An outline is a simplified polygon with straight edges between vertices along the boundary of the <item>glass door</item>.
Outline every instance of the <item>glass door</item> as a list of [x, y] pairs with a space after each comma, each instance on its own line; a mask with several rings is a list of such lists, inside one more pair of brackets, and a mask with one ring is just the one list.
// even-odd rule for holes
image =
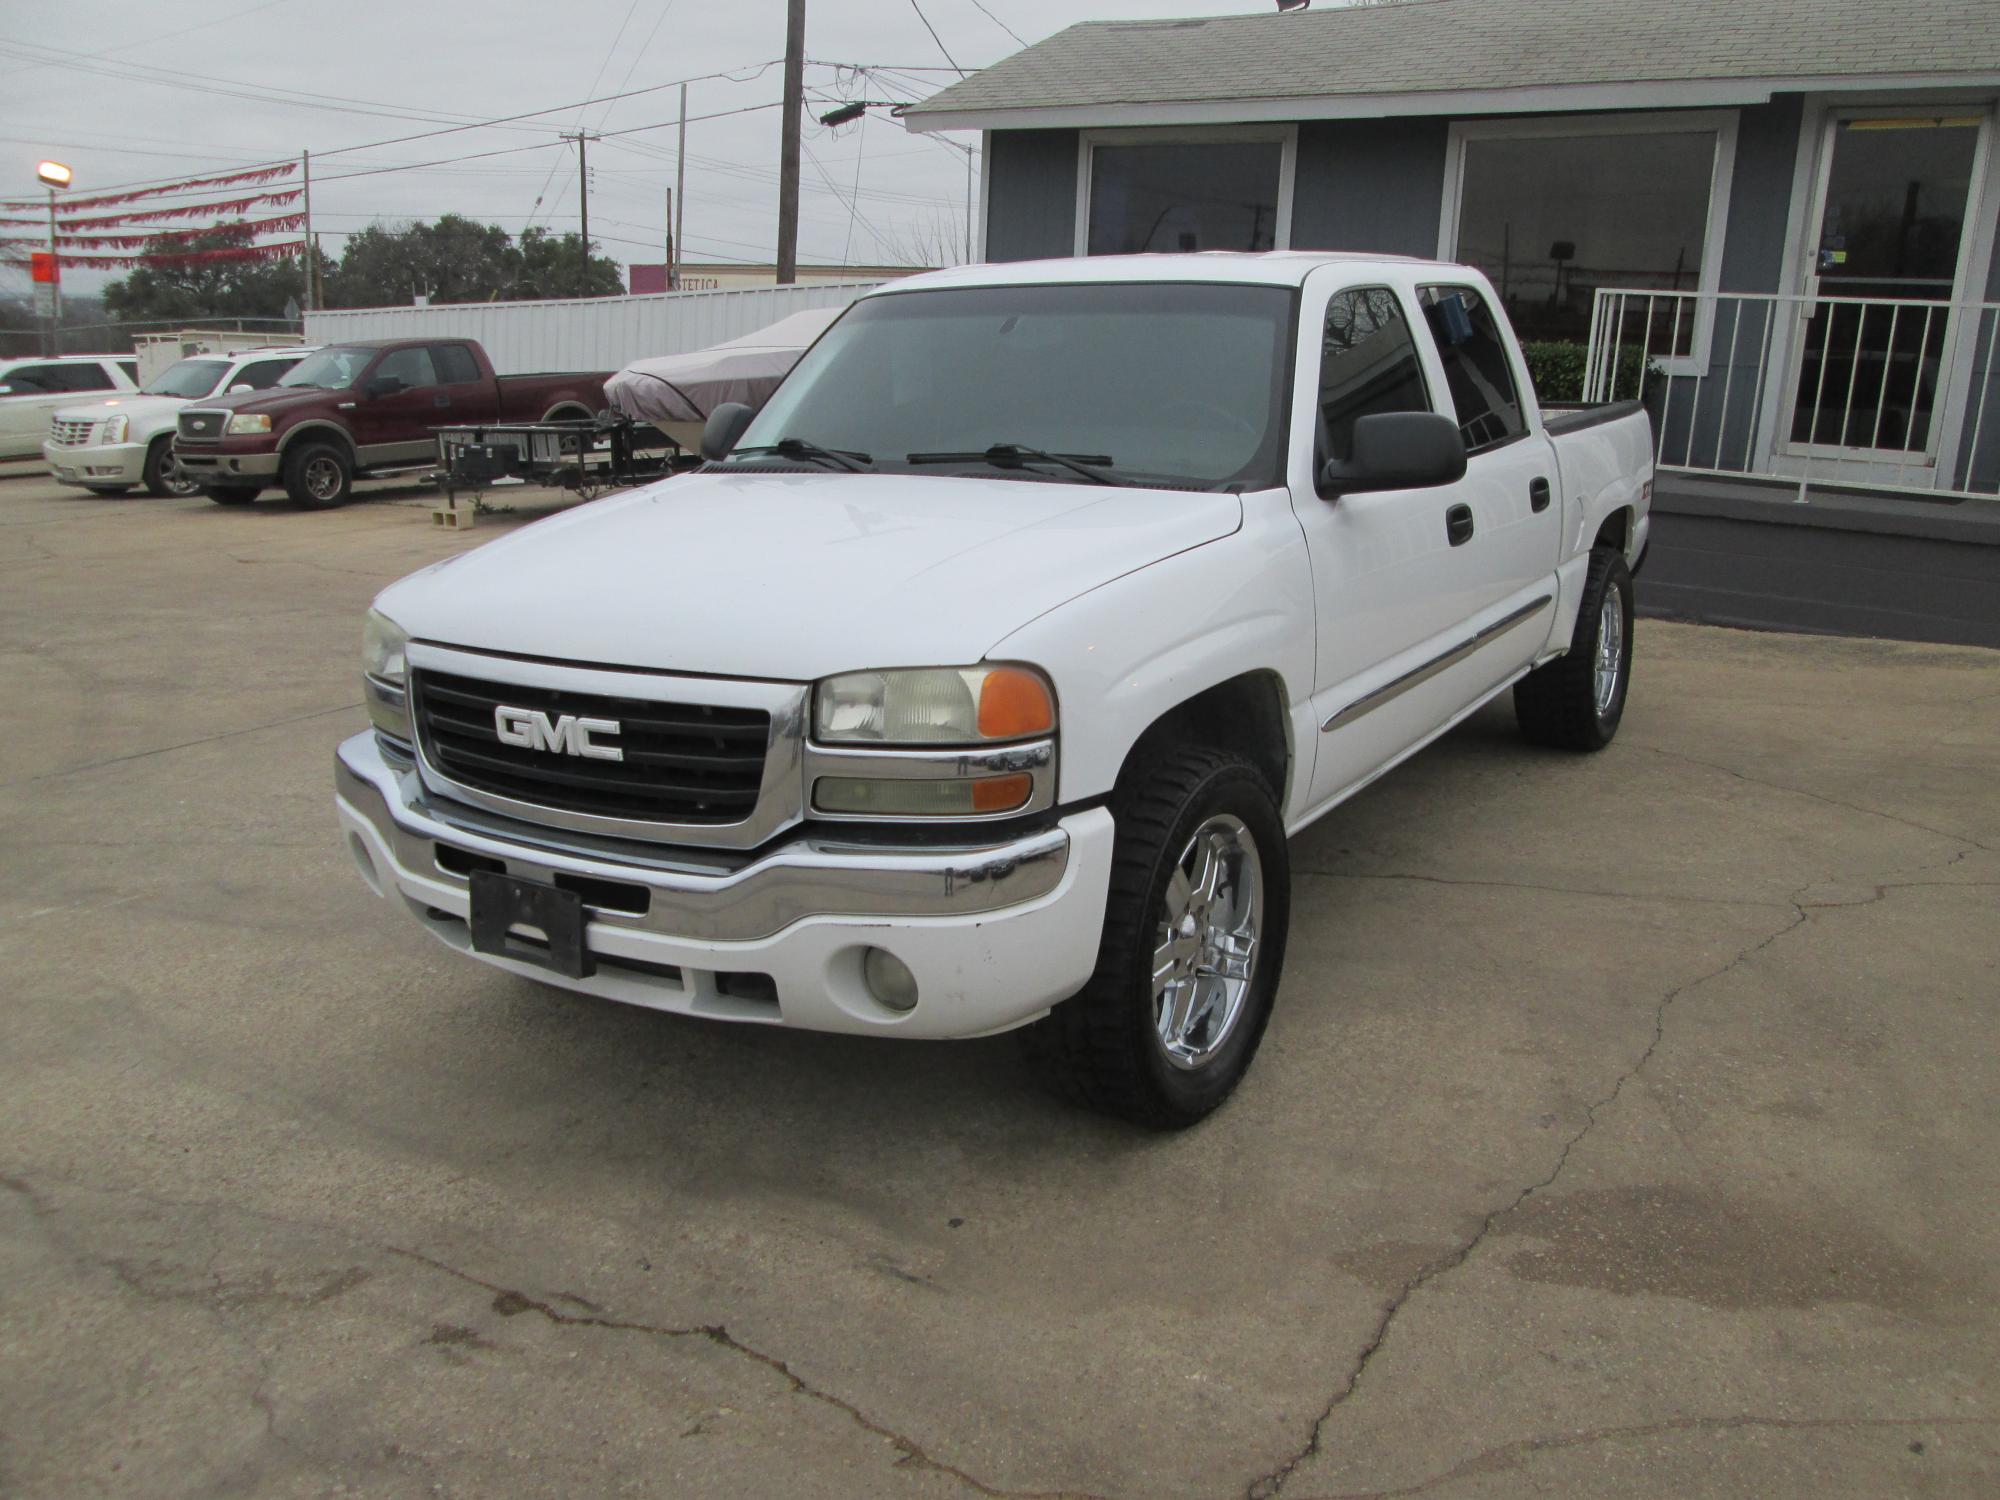
[[1954, 301], [1965, 243], [1968, 203], [1983, 121], [1978, 115], [1934, 117], [1884, 113], [1833, 118], [1821, 167], [1816, 239], [1804, 289], [1789, 438], [1794, 451], [1865, 455], [1900, 465], [1935, 453], [1934, 435], [1951, 343]]

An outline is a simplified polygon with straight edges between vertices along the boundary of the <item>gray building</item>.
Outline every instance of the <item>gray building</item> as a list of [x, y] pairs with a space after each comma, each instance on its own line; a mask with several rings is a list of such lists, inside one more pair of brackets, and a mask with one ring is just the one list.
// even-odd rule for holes
[[1391, 252], [1474, 262], [1494, 280], [1556, 394], [1635, 395], [1644, 369], [1664, 466], [1696, 474], [1890, 495], [1994, 495], [2000, 484], [2000, 382], [1992, 377], [2000, 328], [2000, 164], [1993, 141], [2000, 86], [2000, 2], [1985, 0], [1395, 0], [1217, 18], [1074, 25], [909, 109], [914, 129], [979, 129], [986, 141], [981, 246], [988, 260], [1149, 251], [1314, 248]]

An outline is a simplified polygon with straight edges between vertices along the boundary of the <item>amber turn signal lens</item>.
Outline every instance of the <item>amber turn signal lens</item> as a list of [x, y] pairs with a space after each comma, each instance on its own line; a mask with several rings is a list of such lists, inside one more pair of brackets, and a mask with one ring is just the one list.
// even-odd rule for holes
[[1018, 668], [998, 667], [987, 671], [982, 684], [978, 712], [978, 730], [983, 739], [996, 740], [1020, 738], [1052, 731], [1055, 722], [1054, 708], [1048, 687], [1038, 675]]
[[995, 813], [1008, 811], [1026, 804], [1031, 794], [1032, 786], [1031, 777], [1023, 773], [980, 779], [971, 783], [973, 808], [978, 813]]

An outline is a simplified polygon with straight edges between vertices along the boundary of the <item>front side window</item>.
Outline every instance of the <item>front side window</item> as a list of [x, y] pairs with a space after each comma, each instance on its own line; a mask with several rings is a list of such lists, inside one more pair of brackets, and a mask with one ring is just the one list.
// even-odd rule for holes
[[229, 367], [227, 361], [207, 359], [184, 359], [169, 367], [144, 385], [141, 393], [188, 399], [200, 398], [214, 393]]
[[404, 390], [438, 385], [438, 377], [428, 347], [417, 346], [390, 351], [373, 373], [371, 380], [395, 379], [401, 381]]
[[[1294, 295], [1289, 288], [1259, 285], [1134, 282], [1004, 286], [881, 294], [858, 302], [801, 359], [743, 436], [739, 452], [792, 439], [869, 454], [875, 469], [1075, 481], [1057, 466], [981, 468], [977, 456], [997, 446], [1012, 445], [1082, 458], [1121, 481], [1219, 488], [1279, 484], [1285, 386], [1292, 338]], [[944, 461], [950, 453], [972, 456], [960, 465]]]
[[1318, 399], [1327, 455], [1343, 461], [1351, 457], [1353, 427], [1359, 417], [1378, 413], [1431, 411], [1416, 346], [1395, 292], [1376, 286], [1342, 291], [1330, 299], [1323, 329]]
[[1219, 250], [1263, 251], [1277, 246], [1279, 190], [1283, 151], [1282, 143], [1274, 140], [1101, 144], [1091, 148], [1087, 253], [1093, 255]]
[[279, 380], [279, 385], [285, 387], [307, 387], [332, 390], [351, 388], [373, 356], [374, 349], [363, 346], [330, 346], [305, 357], [294, 369]]
[[1422, 289], [1421, 297], [1427, 322], [1438, 348], [1455, 413], [1468, 455], [1522, 436], [1525, 426], [1507, 350], [1493, 313], [1483, 297], [1472, 287], [1435, 286]]
[[[1492, 281], [1520, 338], [1582, 341], [1588, 334], [1594, 292], [1599, 286], [1685, 292], [1700, 289], [1704, 267], [1719, 248], [1705, 244], [1719, 140], [1716, 129], [1653, 132], [1473, 137], [1464, 140], [1456, 249], [1452, 258], [1477, 267]], [[1677, 353], [1691, 348], [1692, 320], [1687, 320]]]
[[136, 361], [118, 361], [118, 367], [135, 387], [138, 383], [138, 367]]

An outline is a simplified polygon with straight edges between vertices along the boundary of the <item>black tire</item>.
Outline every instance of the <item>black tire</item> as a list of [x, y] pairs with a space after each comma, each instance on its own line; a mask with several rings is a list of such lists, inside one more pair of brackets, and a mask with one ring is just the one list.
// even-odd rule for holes
[[262, 486], [216, 485], [204, 485], [201, 492], [216, 503], [223, 505], [246, 505], [254, 502], [261, 492]]
[[113, 485], [109, 486], [87, 485], [83, 487], [90, 493], [97, 496], [106, 498], [122, 496], [130, 492], [133, 486], [129, 485]]
[[296, 507], [307, 510], [324, 510], [344, 505], [350, 499], [353, 479], [353, 460], [346, 448], [336, 443], [320, 441], [307, 441], [298, 445], [286, 455], [283, 466], [283, 480], [287, 494]]
[[[1029, 1058], [1050, 1089], [1068, 1101], [1155, 1129], [1179, 1129], [1200, 1121], [1226, 1100], [1246, 1072], [1262, 1038], [1281, 971], [1289, 919], [1289, 857], [1275, 797], [1258, 769], [1234, 753], [1184, 746], [1150, 756], [1128, 769], [1112, 799], [1116, 838], [1107, 912], [1096, 970], [1084, 989], [1022, 1034]], [[1239, 1008], [1212, 1054], [1189, 1069], [1172, 1063], [1155, 1021], [1154, 954], [1166, 935], [1168, 890], [1195, 835], [1218, 818], [1235, 819], [1249, 836], [1261, 870], [1262, 891], [1256, 948]]]
[[[1538, 745], [1581, 751], [1598, 751], [1610, 744], [1619, 727], [1629, 691], [1633, 635], [1633, 581], [1621, 553], [1603, 547], [1592, 551], [1574, 634], [1567, 654], [1529, 673], [1513, 689], [1517, 721], [1524, 736]], [[1599, 706], [1598, 673], [1606, 600], [1615, 590], [1619, 635], [1615, 647], [1616, 675], [1607, 703]]]
[[181, 478], [172, 453], [172, 434], [162, 434], [149, 445], [144, 470], [144, 483], [148, 493], [156, 497], [181, 497], [193, 494], [197, 487], [194, 482]]

